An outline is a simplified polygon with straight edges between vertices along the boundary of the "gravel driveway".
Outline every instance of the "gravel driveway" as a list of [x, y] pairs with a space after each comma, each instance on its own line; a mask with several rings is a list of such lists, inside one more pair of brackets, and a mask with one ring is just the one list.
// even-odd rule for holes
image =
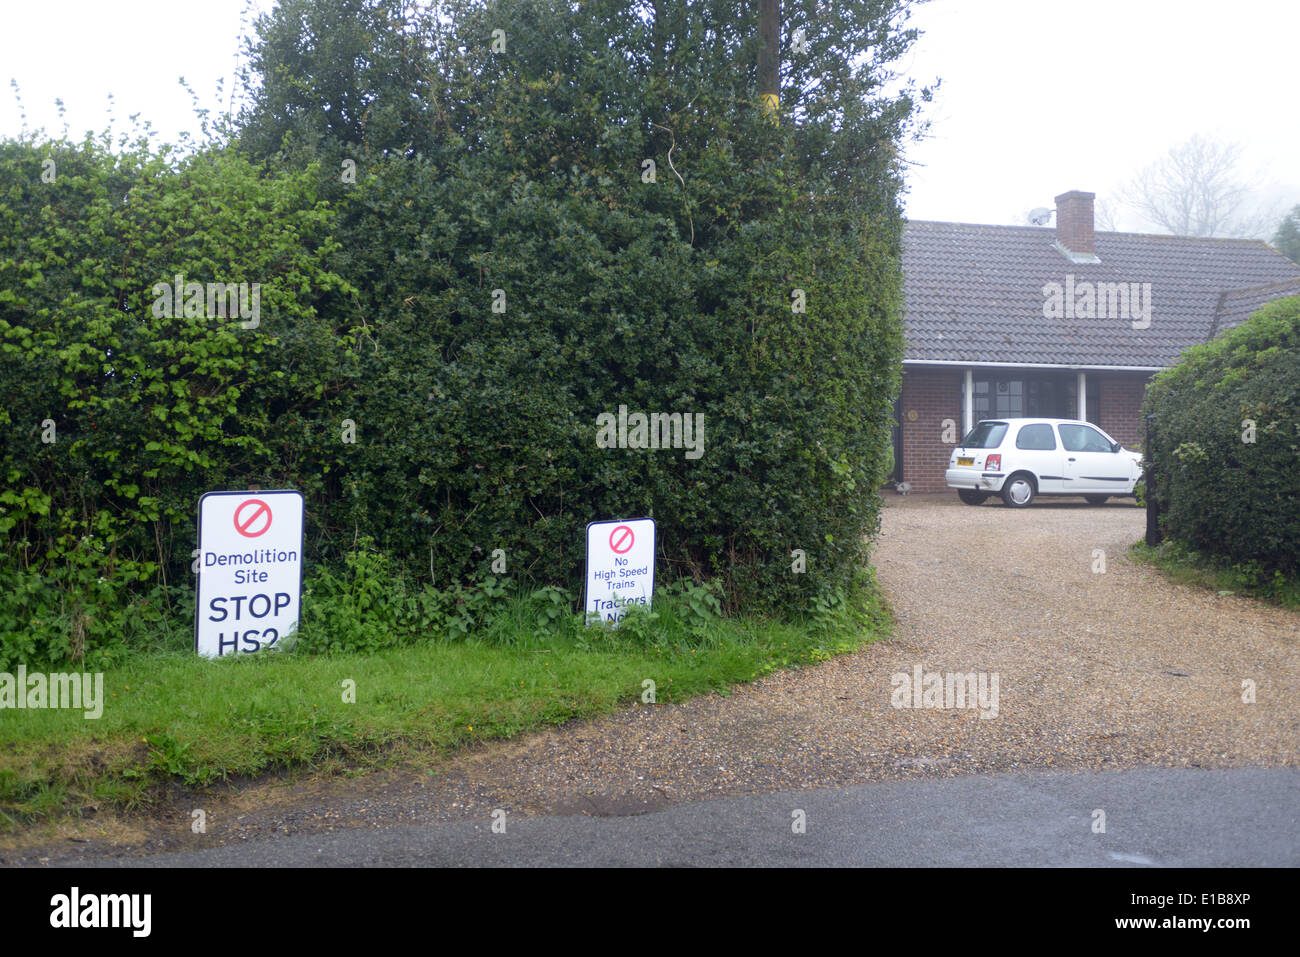
[[[638, 707], [606, 720], [538, 735], [465, 768], [464, 784], [493, 785], [493, 805], [535, 812], [570, 810], [617, 813], [635, 804], [740, 793], [1023, 768], [1211, 767], [1295, 765], [1300, 733], [1300, 616], [1244, 599], [1169, 583], [1155, 571], [1129, 562], [1125, 550], [1144, 533], [1144, 512], [1123, 499], [1101, 508], [1063, 499], [1016, 511], [998, 505], [964, 506], [953, 495], [890, 500], [876, 557], [880, 580], [899, 619], [894, 639], [816, 667], [771, 676], [726, 696], [708, 696], [674, 706]], [[892, 675], [925, 671], [998, 674], [997, 716], [981, 720], [976, 709], [894, 708]], [[1242, 703], [1244, 679], [1255, 681], [1256, 704]], [[1105, 550], [1105, 572], [1094, 572], [1095, 549]]]
[[[478, 817], [502, 807], [512, 814], [630, 814], [689, 799], [903, 779], [1026, 769], [1114, 769], [1146, 765], [1172, 767], [1296, 766], [1300, 729], [1300, 615], [1256, 602], [1169, 583], [1155, 571], [1129, 562], [1125, 549], [1143, 534], [1144, 512], [1123, 499], [1098, 508], [1070, 500], [1040, 501], [1026, 510], [962, 506], [953, 495], [889, 499], [876, 558], [879, 577], [899, 620], [895, 637], [849, 656], [676, 705], [634, 706], [616, 715], [470, 750], [451, 759], [436, 777], [394, 772], [359, 778], [251, 788], [208, 812], [215, 825], [206, 837], [189, 839], [187, 820], [178, 820], [174, 840], [146, 842], [153, 849], [200, 846], [277, 833]], [[978, 709], [893, 707], [893, 675], [923, 672], [981, 672], [998, 680], [997, 717], [980, 718]], [[1256, 704], [1242, 702], [1242, 684], [1255, 681]], [[1097, 548], [1105, 552], [1105, 572], [1094, 572]]]

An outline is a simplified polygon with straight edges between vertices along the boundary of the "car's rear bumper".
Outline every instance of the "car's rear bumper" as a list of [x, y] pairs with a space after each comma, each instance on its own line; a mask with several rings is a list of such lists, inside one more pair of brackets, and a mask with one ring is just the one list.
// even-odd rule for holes
[[966, 467], [948, 468], [945, 473], [945, 482], [950, 488], [959, 489], [974, 489], [993, 492], [1000, 491], [1005, 478], [1005, 473], [986, 472], [980, 469]]

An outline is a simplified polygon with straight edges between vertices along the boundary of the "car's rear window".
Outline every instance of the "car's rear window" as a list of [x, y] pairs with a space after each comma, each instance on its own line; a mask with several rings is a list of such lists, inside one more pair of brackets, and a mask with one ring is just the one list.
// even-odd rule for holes
[[976, 425], [961, 443], [962, 447], [984, 449], [996, 448], [1000, 446], [1009, 426], [1004, 422], [985, 421]]

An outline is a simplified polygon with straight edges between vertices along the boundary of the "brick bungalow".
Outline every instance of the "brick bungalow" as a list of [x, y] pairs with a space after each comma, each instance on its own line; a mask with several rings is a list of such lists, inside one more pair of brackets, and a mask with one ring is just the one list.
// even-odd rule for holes
[[943, 476], [952, 447], [981, 418], [1029, 416], [1080, 418], [1095, 423], [1130, 448], [1142, 447], [1140, 406], [1147, 383], [1156, 372], [1177, 362], [1180, 352], [1237, 325], [1268, 301], [1300, 294], [1300, 268], [1262, 241], [1094, 232], [1093, 193], [1071, 191], [1056, 197], [1056, 229], [915, 221], [906, 224], [903, 255], [906, 343], [902, 391], [896, 406], [894, 482], [908, 482], [914, 492], [946, 492]]

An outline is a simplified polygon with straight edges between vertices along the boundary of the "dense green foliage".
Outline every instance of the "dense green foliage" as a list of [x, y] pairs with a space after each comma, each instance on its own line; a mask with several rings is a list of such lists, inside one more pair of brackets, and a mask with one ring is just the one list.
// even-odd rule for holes
[[[437, 20], [404, 18], [398, 0], [286, 0], [259, 22], [250, 50], [252, 96], [229, 141], [184, 158], [84, 144], [12, 141], [0, 150], [0, 380], [3, 400], [0, 643], [12, 658], [55, 659], [127, 640], [134, 623], [170, 614], [187, 598], [197, 496], [212, 488], [294, 487], [306, 495], [308, 567], [341, 568], [363, 537], [404, 577], [450, 589], [488, 578], [494, 549], [529, 587], [579, 585], [583, 526], [592, 519], [649, 515], [659, 522], [659, 576], [716, 582], [727, 607], [823, 605], [850, 586], [875, 528], [902, 347], [898, 143], [912, 126], [913, 93], [883, 94], [887, 65], [908, 48], [904, 0], [785, 5], [789, 30], [806, 29], [809, 51], [783, 53], [786, 116], [775, 126], [756, 110], [754, 5], [720, 0], [651, 4], [522, 2], [443, 4]], [[153, 286], [178, 274], [195, 281], [261, 283], [263, 316], [255, 329], [224, 319], [152, 316]], [[627, 410], [703, 416], [703, 452], [597, 447], [597, 415]], [[791, 550], [807, 552], [807, 573], [791, 573]], [[56, 181], [42, 181], [42, 160], [57, 159]], [[57, 441], [41, 441], [45, 419], [55, 422]]]
[[1147, 493], [1159, 496], [1162, 532], [1196, 551], [1228, 561], [1255, 575], [1295, 577], [1300, 571], [1300, 303], [1300, 297], [1276, 301], [1211, 343], [1188, 350], [1180, 363], [1157, 376], [1147, 392], [1143, 410], [1149, 417], [1146, 454], [1151, 472]]
[[[811, 16], [814, 4], [786, 6], [790, 30], [805, 27], [811, 51], [787, 57], [792, 121], [773, 128], [755, 110], [756, 12], [746, 3], [663, 4], [643, 20], [621, 3], [451, 5], [439, 25], [411, 21], [398, 32], [398, 3], [299, 0], [261, 22], [251, 61], [263, 82], [241, 124], [240, 146], [275, 162], [357, 172], [355, 185], [333, 177], [341, 211], [339, 268], [358, 291], [374, 348], [363, 352], [356, 418], [366, 437], [348, 473], [359, 491], [327, 525], [357, 523], [393, 555], [423, 556], [449, 578], [483, 575], [492, 549], [504, 547], [513, 567], [552, 582], [552, 570], [578, 567], [583, 525], [596, 517], [650, 515], [657, 518], [664, 570], [722, 580], [732, 603], [746, 604], [765, 594], [785, 602], [842, 584], [865, 559], [864, 539], [874, 528], [900, 350], [896, 142], [908, 125], [913, 101], [880, 97], [881, 67], [908, 45], [893, 2], [851, 4]], [[596, 418], [620, 408], [703, 415], [706, 447], [697, 461], [677, 452], [597, 448]], [[798, 547], [810, 554], [809, 575], [791, 576], [789, 552]], [[807, 312], [791, 311], [796, 287], [806, 294]], [[868, 49], [875, 68], [849, 66]], [[645, 160], [655, 161], [655, 182], [645, 182]], [[491, 309], [498, 288], [506, 299], [503, 313]]]
[[[330, 291], [347, 288], [325, 264], [334, 247], [328, 236], [329, 213], [316, 201], [311, 171], [266, 172], [228, 151], [207, 152], [183, 161], [138, 147], [115, 154], [90, 140], [80, 143], [7, 142], [0, 149], [0, 424], [0, 526], [5, 558], [0, 570], [0, 659], [37, 661], [76, 657], [94, 646], [121, 643], [176, 602], [175, 584], [188, 584], [197, 497], [210, 488], [276, 483], [301, 487], [316, 500], [339, 492], [327, 482], [344, 450], [310, 427], [322, 415], [321, 395], [345, 374], [347, 330], [321, 319], [315, 307]], [[254, 330], [230, 319], [156, 314], [153, 287], [178, 275], [194, 281], [260, 282], [260, 321]]]

